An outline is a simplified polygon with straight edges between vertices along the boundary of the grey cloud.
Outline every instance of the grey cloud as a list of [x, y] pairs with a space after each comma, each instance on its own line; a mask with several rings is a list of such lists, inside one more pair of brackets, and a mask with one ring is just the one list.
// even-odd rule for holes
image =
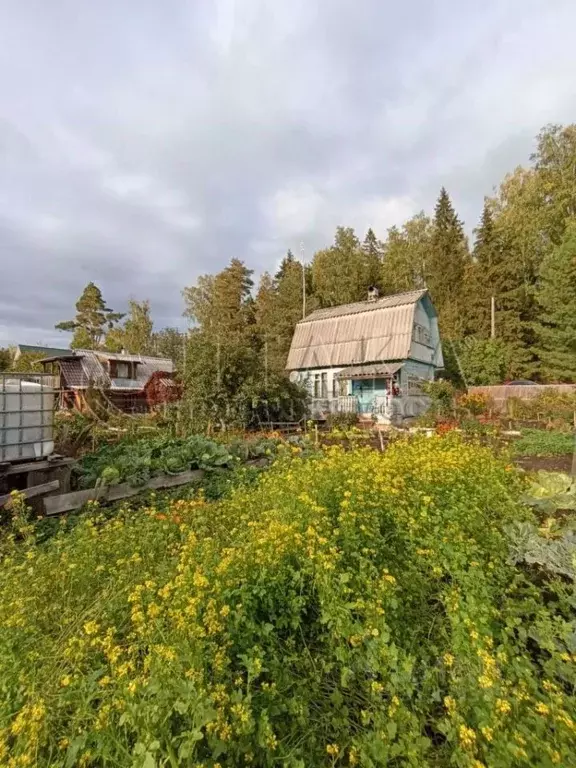
[[281, 4], [255, 0], [185, 1], [130, 0], [80, 4], [73, 0], [4, 1], [0, 9], [0, 341], [63, 341], [52, 324], [71, 315], [79, 291], [91, 278], [100, 284], [109, 305], [123, 310], [129, 297], [150, 298], [157, 324], [182, 324], [181, 289], [204, 272], [219, 269], [233, 256], [244, 258], [257, 272], [273, 268], [289, 246], [296, 250], [303, 239], [308, 255], [331, 239], [336, 223], [374, 227], [378, 233], [421, 208], [432, 209], [440, 185], [446, 184], [471, 231], [484, 198], [507, 170], [528, 159], [535, 132], [548, 121], [572, 121], [576, 105], [572, 87], [571, 36], [576, 10], [570, 0], [489, 0], [483, 4], [413, 0], [398, 5], [370, 0], [299, 0]]

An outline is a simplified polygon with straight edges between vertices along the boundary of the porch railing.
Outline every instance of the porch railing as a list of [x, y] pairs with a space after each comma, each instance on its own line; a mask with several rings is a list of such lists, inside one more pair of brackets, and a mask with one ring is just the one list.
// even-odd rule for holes
[[346, 396], [335, 398], [314, 398], [311, 402], [311, 412], [313, 416], [323, 416], [338, 413], [359, 413], [359, 407], [358, 399], [354, 396]]

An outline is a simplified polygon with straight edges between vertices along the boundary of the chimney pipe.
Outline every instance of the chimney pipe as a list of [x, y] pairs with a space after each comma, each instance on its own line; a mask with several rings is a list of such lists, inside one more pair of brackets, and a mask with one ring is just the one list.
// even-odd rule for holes
[[368, 301], [376, 301], [379, 297], [379, 292], [377, 287], [373, 285], [368, 288]]

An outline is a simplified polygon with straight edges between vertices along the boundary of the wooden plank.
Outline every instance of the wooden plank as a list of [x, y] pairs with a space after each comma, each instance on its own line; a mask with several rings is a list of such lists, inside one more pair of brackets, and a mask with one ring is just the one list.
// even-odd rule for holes
[[77, 461], [71, 458], [61, 457], [50, 461], [44, 460], [36, 461], [18, 464], [18, 463], [9, 465], [5, 468], [0, 468], [0, 474], [7, 475], [23, 474], [29, 472], [42, 471], [73, 464]]
[[176, 487], [202, 479], [204, 475], [204, 470], [190, 470], [177, 475], [162, 475], [152, 478], [146, 485], [139, 487], [134, 487], [126, 483], [110, 486], [105, 486], [49, 497], [44, 500], [44, 506], [47, 515], [54, 515], [80, 508], [89, 501], [98, 500], [104, 502], [111, 502], [135, 496], [146, 490], [155, 490]]
[[[27, 499], [35, 497], [58, 490], [60, 486], [59, 480], [55, 480], [43, 484], [24, 489], [19, 492]], [[12, 499], [11, 494], [10, 494], [0, 496], [0, 507], [5, 505]]]

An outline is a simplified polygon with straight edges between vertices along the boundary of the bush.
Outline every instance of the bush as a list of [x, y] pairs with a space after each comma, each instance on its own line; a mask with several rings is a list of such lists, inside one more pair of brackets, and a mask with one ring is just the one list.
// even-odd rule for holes
[[519, 419], [534, 420], [540, 419], [557, 420], [567, 425], [572, 425], [576, 408], [576, 391], [571, 393], [554, 390], [543, 390], [534, 398], [525, 399], [516, 397], [507, 399], [507, 414]]
[[434, 381], [427, 381], [422, 383], [422, 391], [431, 398], [431, 403], [429, 411], [434, 417], [445, 418], [453, 415], [456, 390], [450, 381], [441, 379]]
[[482, 393], [467, 393], [462, 395], [458, 399], [458, 405], [467, 411], [470, 415], [475, 416], [487, 413], [491, 408], [493, 404], [491, 398]]
[[515, 501], [521, 492], [515, 474], [485, 449], [448, 436], [394, 442], [384, 454], [364, 449], [346, 452], [334, 447], [311, 459], [283, 457], [253, 488], [239, 488], [228, 499], [208, 504], [201, 497], [102, 522], [96, 515], [45, 543], [5, 541], [0, 581], [0, 723], [4, 763], [40, 766], [288, 766], [493, 766], [570, 765], [575, 746], [574, 655], [571, 591], [554, 573], [534, 578], [531, 569], [511, 563], [506, 529], [515, 521], [533, 521], [535, 514]]
[[347, 429], [355, 426], [358, 422], [358, 413], [348, 413], [344, 412], [342, 413], [333, 413], [328, 416], [326, 420], [327, 426], [331, 429]]

